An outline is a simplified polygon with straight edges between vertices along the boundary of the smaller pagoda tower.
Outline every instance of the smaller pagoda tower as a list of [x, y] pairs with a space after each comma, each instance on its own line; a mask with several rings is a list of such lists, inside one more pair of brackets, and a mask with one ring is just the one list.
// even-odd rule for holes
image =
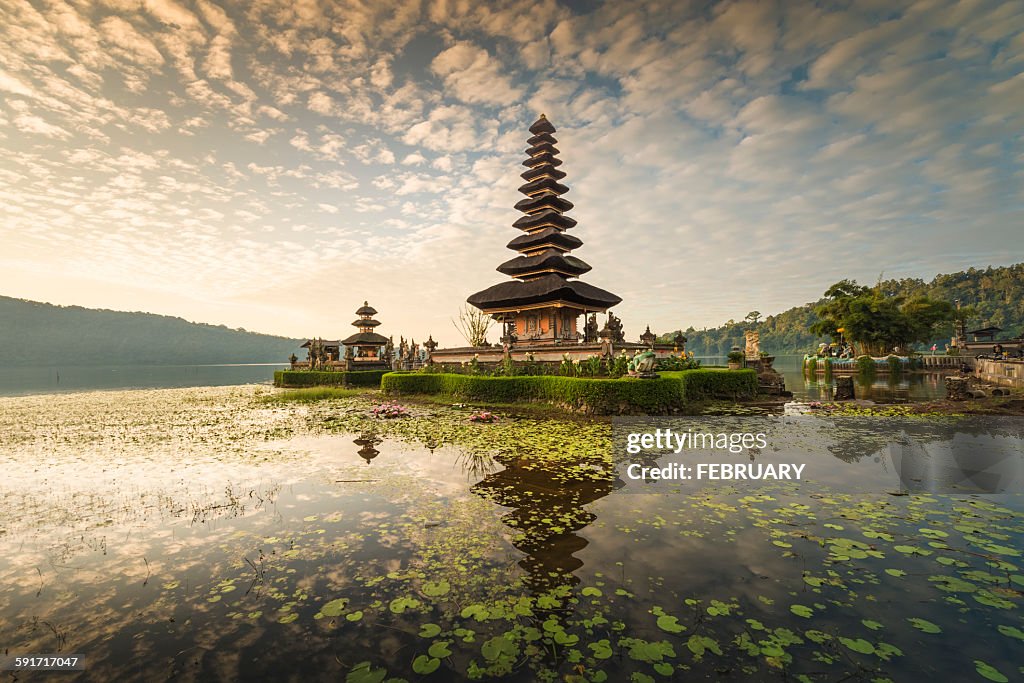
[[356, 310], [357, 319], [351, 324], [358, 328], [358, 332], [340, 342], [346, 347], [346, 365], [348, 370], [363, 370], [384, 369], [389, 367], [389, 361], [381, 352], [381, 347], [386, 347], [390, 340], [374, 331], [381, 323], [373, 318], [378, 312], [365, 301], [363, 306]]

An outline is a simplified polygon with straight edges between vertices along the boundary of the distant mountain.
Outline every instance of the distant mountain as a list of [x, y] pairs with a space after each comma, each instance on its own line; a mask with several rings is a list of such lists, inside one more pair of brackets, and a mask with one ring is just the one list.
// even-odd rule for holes
[[[920, 295], [952, 302], [959, 299], [963, 307], [972, 307], [977, 314], [967, 320], [967, 330], [993, 325], [1003, 328], [1002, 339], [1024, 333], [1024, 263], [1004, 267], [972, 268], [965, 271], [937, 276], [929, 282], [919, 279], [884, 280], [880, 284], [884, 292], [912, 297]], [[745, 320], [728, 322], [718, 327], [698, 330], [691, 327], [682, 331], [688, 338], [687, 349], [698, 355], [725, 355], [734, 345], [743, 348], [745, 329], [759, 329], [761, 349], [775, 354], [802, 353], [815, 349], [819, 341], [829, 341], [811, 334], [808, 329], [817, 319], [813, 309], [823, 301], [819, 300], [766, 317], [753, 324]], [[922, 347], [927, 348], [934, 342], [942, 349], [954, 334], [951, 324], [940, 329], [937, 338]], [[661, 337], [670, 339], [675, 331]], [[833, 283], [826, 283], [823, 290]]]
[[60, 306], [0, 296], [0, 365], [56, 366], [61, 365], [159, 365], [283, 362], [305, 341], [232, 329], [222, 326], [189, 322], [181, 318], [138, 312], [122, 312], [73, 306]]

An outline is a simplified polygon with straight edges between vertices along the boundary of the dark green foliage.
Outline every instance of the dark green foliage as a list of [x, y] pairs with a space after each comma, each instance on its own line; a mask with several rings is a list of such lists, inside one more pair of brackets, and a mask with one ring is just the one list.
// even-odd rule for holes
[[887, 361], [889, 368], [890, 376], [895, 376], [900, 374], [903, 369], [902, 360], [897, 356], [891, 355], [887, 357]]
[[857, 374], [863, 378], [873, 378], [876, 372], [876, 365], [874, 360], [871, 356], [863, 355], [856, 358]]
[[696, 359], [683, 357], [673, 355], [667, 358], [657, 360], [656, 369], [659, 371], [676, 371], [692, 369], [696, 369], [700, 367], [700, 361]]
[[863, 352], [873, 355], [881, 355], [893, 348], [903, 348], [910, 344], [924, 342], [932, 338], [939, 325], [953, 320], [954, 312], [952, 302], [934, 299], [921, 295], [908, 296], [898, 292], [894, 293], [885, 291], [881, 283], [873, 288], [859, 286], [854, 281], [842, 280], [825, 291], [825, 301], [816, 307], [815, 312], [819, 320], [810, 327], [811, 332], [836, 339], [843, 338], [855, 342]]
[[0, 363], [15, 365], [172, 365], [279, 362], [286, 365], [289, 354], [301, 352], [299, 340], [261, 334], [219, 326], [189, 322], [180, 318], [144, 313], [133, 313], [46, 304], [4, 297], [0, 297]]
[[658, 379], [597, 379], [551, 376], [492, 377], [434, 373], [385, 374], [380, 383], [384, 393], [403, 394], [443, 394], [462, 399], [501, 403], [541, 401], [564, 405], [575, 411], [609, 414], [638, 412], [660, 413], [679, 408], [687, 401], [711, 398], [737, 398], [754, 396], [757, 387], [756, 374], [752, 371], [689, 370], [667, 373]]
[[734, 370], [714, 369], [698, 369], [679, 372], [662, 373], [662, 377], [677, 379], [682, 384], [681, 393], [685, 400], [690, 401], [718, 398], [740, 399], [753, 397], [757, 391], [757, 375], [753, 369]]
[[369, 387], [376, 388], [380, 386], [381, 377], [389, 371], [385, 370], [373, 370], [348, 372], [340, 371], [285, 370], [274, 372], [274, 385], [280, 387], [338, 386]]
[[[929, 282], [919, 279], [883, 280], [877, 287], [886, 294], [903, 296], [909, 302], [919, 297], [951, 303], [960, 299], [969, 330], [989, 324], [1002, 327], [1007, 338], [1024, 332], [1024, 263], [1005, 267], [977, 269], [973, 268], [958, 273], [939, 275]], [[730, 321], [716, 328], [679, 330], [688, 338], [687, 349], [699, 356], [725, 356], [732, 346], [744, 346], [744, 329], [757, 329], [760, 333], [760, 347], [776, 354], [805, 352], [816, 348], [819, 342], [827, 340], [828, 334], [819, 336], [809, 330], [819, 319], [813, 310], [826, 300], [822, 299], [761, 319], [756, 325], [746, 320]], [[952, 322], [944, 322], [935, 326], [930, 337], [922, 345], [927, 347], [936, 342], [941, 349], [953, 334]], [[660, 341], [670, 344], [674, 331], [660, 336]]]

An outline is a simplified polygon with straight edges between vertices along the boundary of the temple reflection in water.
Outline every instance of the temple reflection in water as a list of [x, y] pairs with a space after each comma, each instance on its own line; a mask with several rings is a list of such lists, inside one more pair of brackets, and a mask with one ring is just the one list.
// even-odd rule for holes
[[471, 488], [474, 493], [511, 510], [501, 518], [503, 522], [517, 532], [512, 544], [526, 556], [517, 563], [527, 573], [524, 580], [532, 593], [539, 594], [562, 585], [573, 586], [580, 582], [574, 574], [584, 563], [574, 555], [588, 546], [588, 540], [576, 533], [596, 520], [596, 515], [583, 507], [604, 497], [625, 485], [621, 479], [596, 481], [592, 480], [560, 481], [546, 471], [524, 468], [513, 462], [502, 471], [488, 475]]

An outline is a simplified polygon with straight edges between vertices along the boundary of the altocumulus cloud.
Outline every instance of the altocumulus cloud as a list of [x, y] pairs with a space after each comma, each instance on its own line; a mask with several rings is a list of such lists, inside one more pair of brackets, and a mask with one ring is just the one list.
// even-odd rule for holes
[[149, 310], [293, 335], [342, 333], [353, 305], [371, 297], [391, 331], [455, 342], [449, 319], [466, 295], [495, 282], [513, 220], [525, 127], [543, 110], [557, 125], [584, 258], [595, 267], [585, 278], [622, 295], [627, 332], [714, 324], [756, 308], [768, 313], [815, 298], [838, 277], [914, 276], [1021, 260], [1019, 236], [1024, 200], [1024, 4], [946, 0], [823, 7], [811, 2], [606, 3], [586, 12], [554, 2], [303, 3], [148, 0], [53, 1], [44, 10], [27, 0], [8, 0], [0, 6], [0, 231], [0, 293], [66, 303]]

